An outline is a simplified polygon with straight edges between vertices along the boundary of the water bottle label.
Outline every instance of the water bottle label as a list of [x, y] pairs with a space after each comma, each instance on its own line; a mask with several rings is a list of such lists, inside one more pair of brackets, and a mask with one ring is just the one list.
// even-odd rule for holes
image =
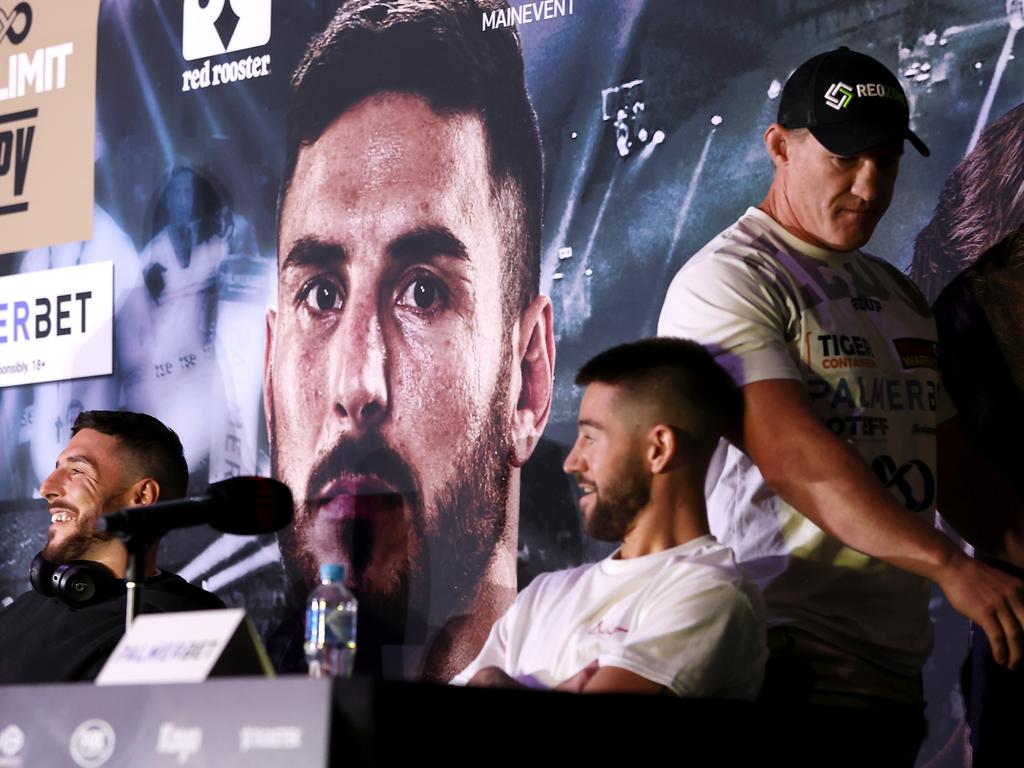
[[351, 614], [339, 611], [335, 611], [328, 615], [325, 622], [325, 638], [326, 642], [336, 645], [344, 644], [349, 642], [353, 639], [351, 630], [352, 620]]
[[316, 645], [321, 644], [321, 636], [322, 612], [313, 608], [308, 608], [306, 612], [306, 642]]
[[350, 613], [344, 611], [332, 610], [322, 611], [310, 607], [307, 611], [306, 624], [306, 641], [315, 644], [334, 645], [351, 643], [354, 639], [354, 616]]

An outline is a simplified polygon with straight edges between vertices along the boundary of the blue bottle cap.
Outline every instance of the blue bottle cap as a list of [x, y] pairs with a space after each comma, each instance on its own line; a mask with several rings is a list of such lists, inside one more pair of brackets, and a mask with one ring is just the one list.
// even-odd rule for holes
[[340, 582], [344, 581], [346, 571], [344, 564], [321, 564], [319, 570], [320, 579], [329, 581]]

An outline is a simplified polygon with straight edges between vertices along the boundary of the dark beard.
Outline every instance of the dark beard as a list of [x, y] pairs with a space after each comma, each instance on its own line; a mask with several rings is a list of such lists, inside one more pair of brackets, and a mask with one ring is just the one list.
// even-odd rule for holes
[[593, 538], [601, 541], [616, 542], [623, 540], [632, 527], [638, 513], [650, 500], [650, 481], [644, 470], [642, 461], [639, 456], [633, 455], [623, 470], [604, 490], [598, 489], [592, 513], [586, 520], [586, 531]]
[[[385, 584], [368, 579], [375, 527], [371, 519], [357, 515], [337, 521], [336, 532], [348, 560], [346, 582], [359, 601], [357, 673], [402, 678], [406, 665], [402, 646], [424, 646], [428, 650], [440, 630], [452, 620], [479, 608], [476, 604], [483, 573], [494, 556], [507, 525], [507, 507], [511, 473], [510, 414], [506, 413], [505, 393], [498, 388], [488, 405], [488, 419], [478, 440], [467, 446], [454, 460], [453, 480], [438, 491], [432, 527], [426, 526], [421, 477], [375, 433], [336, 447], [312, 469], [307, 487], [314, 491], [344, 470], [376, 475], [402, 493], [386, 494], [372, 502], [381, 506], [403, 503], [406, 513], [402, 521], [407, 530], [404, 558], [392, 570]], [[278, 534], [289, 582], [298, 585], [289, 592], [301, 601], [316, 582], [319, 564], [310, 545], [319, 505], [306, 489], [292, 526]], [[279, 476], [276, 445], [273, 452], [275, 476]], [[509, 380], [506, 364], [499, 382]], [[431, 677], [431, 669], [420, 669], [422, 676]], [[301, 621], [296, 612], [292, 621]]]
[[[94, 529], [88, 532], [80, 530], [64, 538], [62, 542], [58, 544], [53, 543], [54, 531], [51, 529], [47, 542], [42, 551], [43, 557], [52, 564], [58, 565], [81, 559], [95, 545], [109, 542], [116, 538], [111, 534], [98, 532]], [[104, 501], [102, 514], [106, 514], [115, 510], [118, 506], [112, 503], [112, 499], [108, 498]], [[76, 522], [71, 524], [77, 525], [80, 513], [79, 509], [70, 505], [65, 505], [67, 509], [76, 515]]]
[[91, 534], [77, 533], [67, 538], [59, 544], [54, 544], [48, 541], [42, 551], [44, 558], [52, 564], [62, 564], [82, 559], [86, 552], [94, 545], [111, 541], [115, 538], [110, 534], [95, 532]]

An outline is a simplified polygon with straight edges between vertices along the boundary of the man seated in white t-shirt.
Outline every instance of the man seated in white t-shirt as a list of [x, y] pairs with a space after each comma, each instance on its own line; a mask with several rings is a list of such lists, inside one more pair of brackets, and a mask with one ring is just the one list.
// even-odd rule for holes
[[622, 543], [607, 559], [573, 569], [541, 575], [520, 593], [510, 610], [495, 624], [479, 656], [453, 680], [455, 684], [538, 687], [587, 692], [673, 693], [679, 696], [754, 700], [760, 688], [766, 655], [763, 603], [759, 591], [736, 565], [732, 551], [709, 534], [704, 495], [704, 477], [719, 436], [733, 428], [740, 415], [740, 392], [707, 352], [691, 341], [664, 338], [644, 340], [606, 350], [584, 365], [575, 382], [586, 387], [580, 408], [579, 435], [563, 466], [585, 492], [580, 502], [587, 532], [594, 538]]

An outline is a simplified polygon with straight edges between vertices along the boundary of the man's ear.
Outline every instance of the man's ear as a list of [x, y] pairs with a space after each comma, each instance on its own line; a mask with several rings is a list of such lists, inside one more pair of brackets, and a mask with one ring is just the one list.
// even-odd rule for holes
[[789, 162], [789, 136], [787, 130], [777, 123], [773, 123], [765, 130], [764, 137], [764, 142], [770, 158], [774, 166], [777, 168], [784, 166]]
[[551, 301], [547, 296], [537, 295], [519, 318], [518, 333], [513, 340], [516, 347], [514, 351], [517, 370], [513, 375], [513, 388], [518, 381], [518, 390], [511, 393], [516, 402], [512, 424], [513, 466], [520, 467], [527, 461], [535, 448], [549, 417], [552, 399], [555, 358], [553, 331], [553, 313]]
[[143, 506], [155, 503], [160, 499], [160, 487], [158, 482], [153, 478], [146, 477], [136, 482], [129, 491], [130, 506]]
[[268, 307], [266, 314], [264, 362], [263, 388], [264, 410], [267, 432], [272, 441], [273, 403], [273, 387], [272, 364], [273, 359], [276, 327], [276, 311], [274, 307]]
[[680, 452], [680, 447], [677, 434], [671, 427], [663, 424], [657, 424], [648, 431], [648, 443], [646, 453], [647, 460], [652, 474], [659, 474], [673, 469], [678, 466], [683, 457]]

